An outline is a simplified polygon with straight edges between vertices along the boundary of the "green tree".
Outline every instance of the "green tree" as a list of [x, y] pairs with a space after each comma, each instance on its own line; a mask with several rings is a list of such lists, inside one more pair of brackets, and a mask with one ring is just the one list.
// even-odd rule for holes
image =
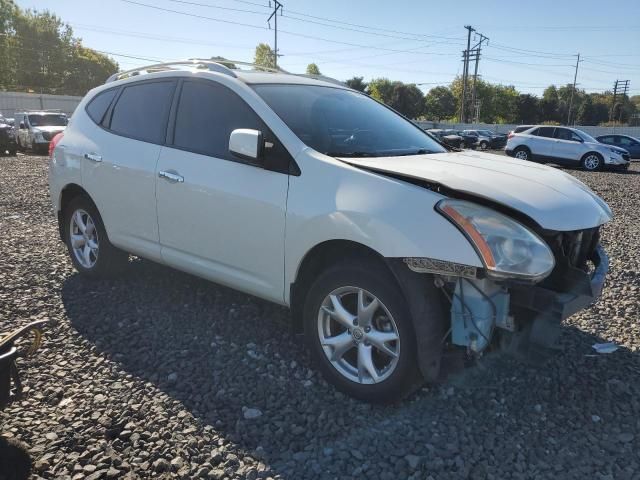
[[420, 89], [414, 84], [405, 84], [398, 81], [393, 83], [390, 100], [388, 105], [409, 118], [414, 119], [418, 118], [424, 111], [424, 97]]
[[317, 75], [317, 76], [321, 75], [319, 68], [316, 63], [312, 63], [308, 65], [306, 69], [306, 74], [311, 75]]
[[393, 83], [389, 79], [383, 78], [378, 78], [370, 81], [367, 88], [368, 92], [371, 96], [377, 100], [386, 104], [390, 104], [392, 100], [393, 88]]
[[0, 0], [0, 87], [7, 89], [48, 93], [83, 95], [90, 89], [104, 82], [106, 78], [118, 70], [117, 64], [108, 57], [82, 46], [81, 40], [74, 37], [72, 29], [57, 16], [47, 11], [39, 12], [33, 10], [21, 11], [11, 0]]
[[596, 107], [593, 102], [591, 96], [586, 96], [579, 109], [577, 114], [576, 121], [578, 125], [596, 125], [599, 123], [596, 118]]
[[555, 86], [551, 85], [544, 90], [542, 98], [540, 102], [540, 120], [547, 122], [555, 122], [560, 119], [558, 90]]
[[443, 119], [447, 119], [454, 116], [456, 112], [456, 101], [454, 95], [448, 87], [444, 86], [438, 86], [430, 90], [425, 97], [425, 113], [427, 118], [439, 121]]
[[354, 76], [354, 77], [346, 81], [345, 83], [351, 88], [358, 91], [365, 92], [368, 86], [369, 85], [365, 82], [363, 80], [364, 77], [360, 77]]
[[538, 98], [530, 94], [520, 94], [516, 101], [516, 112], [515, 119], [516, 123], [529, 124], [533, 124], [537, 123], [539, 116], [539, 102]]
[[273, 51], [270, 46], [264, 43], [261, 43], [256, 46], [254, 58], [254, 64], [260, 66], [270, 68], [275, 68], [275, 55]]

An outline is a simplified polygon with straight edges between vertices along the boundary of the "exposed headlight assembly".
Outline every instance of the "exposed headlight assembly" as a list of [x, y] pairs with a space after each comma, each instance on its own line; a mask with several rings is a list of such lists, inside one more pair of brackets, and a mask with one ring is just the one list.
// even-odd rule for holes
[[518, 278], [534, 281], [541, 280], [551, 273], [555, 265], [554, 256], [547, 244], [534, 233], [519, 223], [508, 217], [493, 210], [471, 202], [455, 199], [443, 199], [436, 206], [436, 210], [450, 220], [467, 238], [476, 250], [490, 276], [496, 278]]

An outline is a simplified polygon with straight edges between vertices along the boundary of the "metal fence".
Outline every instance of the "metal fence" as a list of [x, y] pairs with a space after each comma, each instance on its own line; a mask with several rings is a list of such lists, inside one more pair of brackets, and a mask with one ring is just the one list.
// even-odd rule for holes
[[83, 98], [79, 96], [70, 96], [42, 94], [15, 92], [0, 92], [0, 114], [10, 118], [15, 117], [15, 112], [27, 110], [44, 110], [55, 109], [60, 110], [70, 116]]
[[[420, 121], [415, 122], [425, 129], [429, 129], [433, 128], [440, 129], [445, 129], [464, 130], [468, 129], [475, 130], [475, 129], [490, 130], [499, 133], [508, 133], [520, 124], [467, 124], [440, 122]], [[582, 126], [576, 125], [571, 128], [577, 128], [593, 136], [597, 136], [616, 133], [633, 136], [640, 139], [640, 127], [631, 127], [625, 126], [611, 127], [589, 126]]]

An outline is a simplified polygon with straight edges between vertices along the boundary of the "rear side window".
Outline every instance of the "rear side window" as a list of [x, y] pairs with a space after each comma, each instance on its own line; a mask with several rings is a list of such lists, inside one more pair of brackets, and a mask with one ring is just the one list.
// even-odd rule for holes
[[536, 135], [540, 137], [545, 137], [552, 138], [554, 133], [555, 127], [541, 127], [537, 129]]
[[131, 85], [124, 88], [113, 110], [110, 126], [111, 130], [118, 134], [147, 142], [159, 144], [164, 143], [167, 121], [175, 85], [173, 81], [166, 82], [151, 82]]
[[265, 150], [265, 164], [279, 171], [288, 171], [290, 156], [284, 148], [249, 105], [236, 94], [222, 85], [212, 82], [201, 82], [185, 81], [182, 86], [175, 121], [173, 145], [178, 148], [221, 159], [236, 161], [243, 161], [229, 153], [229, 136], [234, 129], [254, 129], [262, 132], [265, 141], [274, 145]]
[[610, 136], [606, 136], [604, 137], [600, 137], [599, 140], [600, 142], [609, 144], [614, 143], [614, 137]]
[[97, 124], [101, 123], [108, 108], [117, 92], [117, 89], [112, 89], [100, 93], [93, 98], [86, 107], [86, 110], [91, 119]]

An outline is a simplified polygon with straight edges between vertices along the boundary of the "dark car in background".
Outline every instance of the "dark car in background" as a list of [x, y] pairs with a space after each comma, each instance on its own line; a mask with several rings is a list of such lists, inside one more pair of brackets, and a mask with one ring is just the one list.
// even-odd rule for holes
[[12, 156], [16, 155], [17, 147], [16, 140], [16, 136], [14, 128], [9, 122], [8, 120], [0, 116], [0, 155], [4, 155], [8, 152]]
[[599, 142], [604, 144], [611, 145], [622, 148], [628, 151], [631, 159], [640, 159], [640, 139], [628, 135], [616, 134], [609, 134], [596, 137]]
[[454, 131], [445, 129], [430, 129], [426, 131], [436, 138], [436, 139], [445, 144], [455, 148], [465, 148], [464, 139]]

